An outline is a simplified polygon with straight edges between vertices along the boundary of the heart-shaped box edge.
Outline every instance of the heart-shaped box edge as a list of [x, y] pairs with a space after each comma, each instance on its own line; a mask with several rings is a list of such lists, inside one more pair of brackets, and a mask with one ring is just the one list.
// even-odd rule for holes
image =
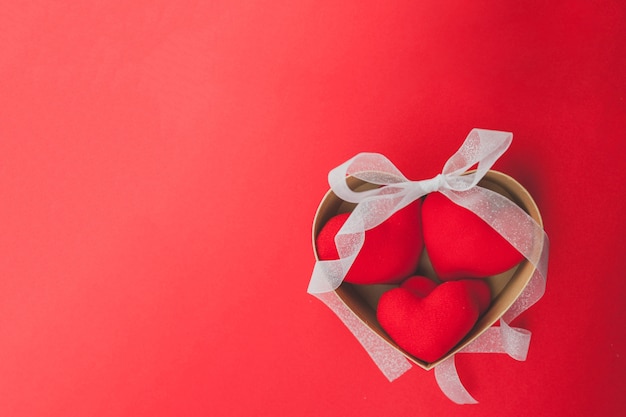
[[[425, 370], [430, 370], [458, 352], [469, 344], [500, 319], [516, 300], [529, 282], [536, 268], [525, 258], [521, 263], [508, 272], [487, 279], [492, 287], [499, 286], [493, 295], [491, 306], [479, 320], [474, 327], [456, 346], [440, 359], [429, 363], [413, 356], [398, 346], [382, 328], [377, 321], [375, 308], [363, 297], [363, 287], [344, 282], [335, 291], [339, 298], [353, 314], [379, 337], [405, 356], [409, 360]], [[521, 184], [511, 177], [501, 172], [489, 170], [478, 185], [490, 189], [508, 197], [534, 219], [543, 228], [543, 223], [538, 207], [528, 191]], [[340, 213], [351, 211], [356, 206], [339, 199], [330, 189], [323, 198], [316, 212], [313, 223], [312, 234], [313, 250], [317, 261], [318, 257], [315, 242], [317, 235], [325, 223], [333, 216]], [[349, 187], [359, 190], [375, 187], [353, 177], [347, 177]], [[504, 287], [500, 281], [506, 279], [506, 275], [510, 276]], [[427, 258], [427, 254], [423, 254], [422, 259]], [[380, 288], [372, 291], [381, 292]]]

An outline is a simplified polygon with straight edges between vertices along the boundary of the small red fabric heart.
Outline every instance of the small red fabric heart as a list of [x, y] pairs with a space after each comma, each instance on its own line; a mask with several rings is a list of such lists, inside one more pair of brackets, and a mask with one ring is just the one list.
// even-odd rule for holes
[[[364, 244], [344, 280], [351, 283], [360, 284], [382, 284], [397, 283], [414, 273], [417, 268], [423, 247], [423, 242], [420, 217], [421, 207], [421, 200], [417, 200], [394, 214], [384, 222], [376, 227], [366, 231]], [[321, 230], [316, 239], [316, 247], [319, 260], [333, 260], [339, 257], [334, 241], [334, 237], [348, 218], [349, 212], [332, 217]]]
[[412, 277], [401, 286], [384, 293], [379, 300], [377, 311], [377, 317], [381, 326], [400, 347], [412, 355], [429, 363], [438, 360], [453, 348], [472, 329], [485, 306], [484, 289], [489, 289], [486, 283], [467, 280], [445, 282], [435, 287], [423, 298], [416, 294], [430, 286], [423, 282], [424, 277]]
[[490, 226], [475, 214], [464, 208], [457, 205], [440, 193], [436, 192], [426, 196], [422, 209], [422, 218], [424, 241], [433, 268], [440, 279], [444, 281], [470, 277], [484, 277], [504, 272], [521, 262], [523, 257], [517, 250]]

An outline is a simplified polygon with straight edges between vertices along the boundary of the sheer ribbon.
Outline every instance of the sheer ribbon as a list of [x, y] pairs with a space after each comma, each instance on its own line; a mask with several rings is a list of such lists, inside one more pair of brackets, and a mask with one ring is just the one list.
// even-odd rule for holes
[[[477, 185], [499, 157], [506, 151], [512, 140], [512, 133], [479, 129], [472, 129], [461, 147], [445, 164], [442, 173], [431, 179], [410, 182], [383, 154], [361, 153], [330, 171], [328, 178], [332, 191], [343, 200], [357, 205], [335, 237], [339, 260], [316, 261], [307, 291], [321, 300], [339, 317], [361, 343], [383, 373], [391, 381], [411, 368], [410, 362], [400, 353], [381, 339], [349, 310], [334, 292], [340, 285], [363, 245], [366, 231], [375, 227], [412, 202], [428, 193], [438, 191], [455, 203], [475, 213], [506, 239], [536, 268], [528, 284], [514, 303], [500, 319], [500, 325], [489, 328], [458, 353], [507, 353], [514, 359], [522, 361], [526, 359], [531, 337], [530, 331], [510, 326], [510, 322], [541, 298], [545, 290], [548, 261], [548, 238], [540, 225], [520, 208], [505, 197]], [[477, 403], [460, 382], [453, 356], [435, 367], [435, 377], [443, 393], [458, 404]], [[348, 175], [382, 187], [371, 190], [355, 192], [345, 182]], [[475, 165], [475, 172], [464, 174]]]

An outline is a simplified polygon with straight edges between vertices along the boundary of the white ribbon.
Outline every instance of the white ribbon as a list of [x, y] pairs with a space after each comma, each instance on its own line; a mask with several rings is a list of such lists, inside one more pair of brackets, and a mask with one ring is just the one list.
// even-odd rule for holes
[[[385, 349], [381, 340], [371, 329], [355, 317], [346, 306], [338, 307], [335, 299], [326, 295], [339, 287], [363, 245], [366, 230], [372, 229], [412, 202], [431, 192], [438, 191], [455, 203], [475, 213], [500, 234], [536, 268], [528, 284], [514, 303], [500, 319], [500, 326], [488, 329], [459, 353], [506, 353], [518, 360], [526, 360], [531, 335], [528, 330], [511, 327], [510, 322], [540, 299], [545, 290], [548, 260], [548, 239], [541, 226], [520, 208], [505, 197], [477, 185], [499, 157], [506, 151], [512, 140], [512, 133], [479, 129], [472, 129], [461, 147], [445, 164], [442, 173], [431, 179], [410, 182], [383, 154], [361, 153], [331, 171], [328, 177], [332, 191], [343, 200], [357, 205], [335, 237], [339, 260], [316, 261], [307, 292], [315, 295], [337, 314], [358, 339], [384, 374], [392, 381], [411, 367], [405, 357], [392, 348]], [[435, 367], [435, 375], [440, 388], [451, 400], [460, 404], [467, 404], [476, 402], [462, 385], [452, 357]], [[349, 175], [381, 187], [372, 190], [356, 192], [350, 189], [345, 180]], [[475, 165], [475, 172], [464, 174]]]

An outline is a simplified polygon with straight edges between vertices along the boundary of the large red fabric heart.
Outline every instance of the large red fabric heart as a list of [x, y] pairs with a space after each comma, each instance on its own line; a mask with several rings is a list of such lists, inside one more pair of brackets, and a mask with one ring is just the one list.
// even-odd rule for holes
[[465, 280], [445, 282], [435, 287], [425, 281], [433, 282], [424, 277], [410, 277], [401, 287], [385, 292], [378, 302], [377, 317], [381, 326], [400, 347], [410, 354], [427, 362], [434, 362], [451, 350], [473, 327], [481, 313], [488, 308], [490, 296], [489, 288], [486, 283], [473, 280]]
[[[421, 199], [397, 212], [384, 222], [376, 227], [365, 232], [365, 240], [362, 248], [344, 279], [347, 282], [358, 284], [374, 284], [397, 283], [414, 273], [417, 268], [423, 247], [423, 242], [420, 217], [421, 207]], [[332, 217], [321, 230], [316, 239], [316, 246], [319, 259], [324, 260], [333, 260], [339, 257], [334, 241], [334, 237], [348, 218], [349, 213], [344, 213]]]
[[514, 247], [478, 216], [466, 209], [457, 205], [440, 193], [436, 192], [426, 196], [422, 209], [422, 218], [424, 241], [430, 260], [435, 271], [441, 280], [451, 280], [469, 277], [484, 277], [504, 272], [521, 262], [523, 257]]

